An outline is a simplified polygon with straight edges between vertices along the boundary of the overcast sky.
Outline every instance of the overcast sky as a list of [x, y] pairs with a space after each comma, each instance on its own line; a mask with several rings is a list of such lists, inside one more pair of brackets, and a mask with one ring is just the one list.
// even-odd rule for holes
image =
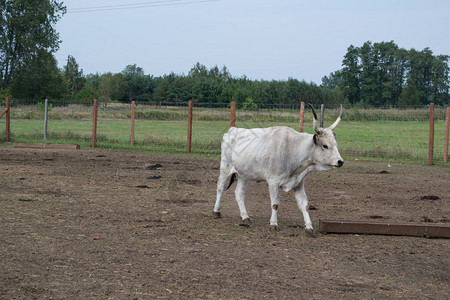
[[[68, 54], [74, 56], [85, 75], [91, 73], [121, 72], [128, 64], [135, 64], [144, 69], [144, 73], [159, 76], [170, 73], [185, 74], [198, 62], [209, 68], [226, 66], [231, 74], [236, 77], [246, 76], [256, 80], [285, 80], [292, 78], [320, 84], [322, 77], [341, 68], [342, 59], [350, 45], [360, 47], [365, 41], [380, 42], [393, 40], [400, 48], [421, 50], [428, 46], [435, 55], [441, 54], [450, 55], [450, 1], [445, 0], [266, 0], [107, 0], [65, 0], [68, 11], [56, 25], [62, 42], [56, 55], [60, 69], [65, 65]], [[90, 12], [84, 8], [98, 7]]]

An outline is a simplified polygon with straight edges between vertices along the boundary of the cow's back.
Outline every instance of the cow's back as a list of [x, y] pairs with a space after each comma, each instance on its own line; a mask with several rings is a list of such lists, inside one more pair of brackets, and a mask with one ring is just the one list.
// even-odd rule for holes
[[280, 174], [280, 172], [292, 172], [291, 168], [295, 165], [292, 160], [296, 158], [296, 146], [303, 135], [290, 128], [281, 126], [276, 127], [248, 129], [232, 127], [223, 137], [222, 142], [222, 159], [233, 166], [236, 171], [241, 175], [247, 175], [250, 179], [261, 180], [267, 180], [267, 174]]

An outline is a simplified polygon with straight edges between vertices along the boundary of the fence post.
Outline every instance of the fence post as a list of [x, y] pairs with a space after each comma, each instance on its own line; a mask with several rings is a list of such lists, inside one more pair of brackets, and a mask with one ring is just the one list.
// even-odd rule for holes
[[6, 142], [10, 142], [10, 106], [9, 99], [7, 96], [5, 100], [6, 110]]
[[191, 151], [192, 132], [192, 117], [193, 105], [193, 101], [189, 101], [188, 104], [188, 127], [187, 146], [187, 152], [190, 153]]
[[299, 132], [303, 132], [304, 120], [304, 113], [305, 103], [303, 102], [302, 101], [300, 107], [300, 111], [299, 128]]
[[428, 161], [428, 165], [432, 165], [433, 163], [433, 158], [434, 138], [434, 103], [430, 103], [430, 120], [429, 139], [429, 144]]
[[134, 134], [135, 116], [135, 101], [132, 101], [131, 104], [131, 132], [130, 143], [133, 147], [134, 145]]
[[443, 160], [444, 162], [448, 162], [448, 153], [449, 139], [449, 135], [450, 117], [450, 107], [447, 107], [446, 113], [445, 130], [445, 139], [444, 152], [444, 156]]
[[47, 140], [47, 133], [48, 117], [48, 99], [45, 99], [44, 116], [44, 140]]
[[231, 112], [230, 123], [230, 127], [235, 127], [236, 115], [236, 103], [235, 101], [231, 101]]
[[98, 103], [97, 99], [94, 99], [93, 108], [93, 124], [92, 141], [92, 148], [95, 148], [96, 146], [96, 141], [97, 123], [98, 107]]

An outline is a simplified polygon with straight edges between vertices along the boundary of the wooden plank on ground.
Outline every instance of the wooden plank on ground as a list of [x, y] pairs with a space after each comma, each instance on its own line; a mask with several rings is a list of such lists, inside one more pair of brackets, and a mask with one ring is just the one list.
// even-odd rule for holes
[[0, 115], [0, 118], [3, 117], [3, 116], [8, 110], [9, 109], [5, 109]]
[[390, 223], [386, 223], [369, 221], [354, 221], [332, 220], [325, 220], [319, 219], [319, 231], [327, 233], [337, 233], [360, 234], [369, 234], [392, 235], [420, 236], [431, 237], [450, 237], [450, 224], [417, 223], [398, 223], [394, 222]]
[[38, 144], [30, 143], [14, 143], [14, 148], [27, 148], [46, 149], [80, 149], [80, 145], [60, 144], [50, 144], [36, 143]]

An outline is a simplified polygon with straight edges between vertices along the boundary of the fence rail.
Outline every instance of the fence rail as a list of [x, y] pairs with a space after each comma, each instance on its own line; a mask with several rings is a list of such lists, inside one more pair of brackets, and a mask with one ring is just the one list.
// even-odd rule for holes
[[[4, 115], [0, 120], [0, 142], [53, 143], [79, 144], [84, 147], [133, 148], [155, 151], [189, 152], [219, 155], [220, 151], [221, 136], [232, 126], [248, 128], [276, 126], [287, 126], [313, 134], [311, 112], [306, 105], [273, 106], [261, 108], [246, 109], [238, 103], [232, 102], [228, 104], [202, 104], [192, 103], [192, 111], [187, 103], [172, 104], [166, 103], [99, 103], [98, 106], [77, 104], [61, 101], [48, 101], [47, 133], [44, 139], [45, 102], [9, 101], [7, 110], [6, 102], [0, 102], [0, 114]], [[430, 141], [434, 146], [431, 153], [431, 163], [445, 164], [448, 160], [448, 128], [450, 108], [435, 107], [430, 123], [430, 107], [401, 107], [391, 108], [379, 107], [369, 108], [345, 107], [343, 120], [335, 131], [341, 154], [349, 159], [364, 158], [382, 160], [412, 161], [419, 163], [429, 163]], [[328, 126], [338, 117], [339, 107], [326, 107], [324, 114], [324, 126]], [[435, 137], [429, 136], [432, 129]]]

